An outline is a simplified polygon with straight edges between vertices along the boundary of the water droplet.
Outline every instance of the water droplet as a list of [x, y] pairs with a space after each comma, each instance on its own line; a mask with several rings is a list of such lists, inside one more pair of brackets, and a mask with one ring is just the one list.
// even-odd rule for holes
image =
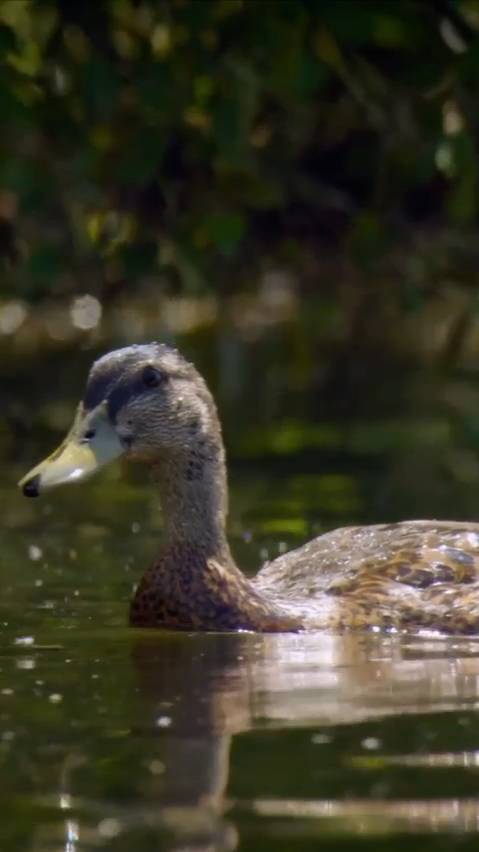
[[311, 742], [318, 745], [327, 744], [331, 742], [332, 738], [329, 734], [318, 733], [311, 737]]
[[29, 646], [33, 645], [35, 640], [33, 636], [23, 636], [21, 637], [16, 637], [14, 641], [14, 644], [18, 646]]
[[376, 750], [381, 747], [381, 742], [378, 738], [374, 737], [367, 737], [361, 741], [361, 745], [364, 749], [369, 750]]
[[101, 836], [107, 838], [112, 838], [118, 835], [121, 831], [121, 826], [120, 822], [116, 819], [112, 818], [107, 818], [98, 823], [98, 831]]
[[42, 549], [36, 545], [32, 544], [28, 548], [28, 552], [29, 558], [33, 561], [37, 561], [42, 558], [43, 553]]
[[22, 670], [32, 670], [36, 667], [36, 663], [34, 659], [29, 657], [20, 657], [16, 662], [16, 668]]

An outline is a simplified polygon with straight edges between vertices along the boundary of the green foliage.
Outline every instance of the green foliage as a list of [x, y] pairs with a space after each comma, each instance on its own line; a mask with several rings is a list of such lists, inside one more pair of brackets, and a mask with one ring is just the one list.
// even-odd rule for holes
[[299, 256], [305, 247], [314, 251], [332, 240], [349, 248], [359, 262], [381, 253], [398, 229], [434, 222], [460, 226], [477, 221], [476, 96], [479, 79], [477, 7], [468, 0], [403, 0], [391, 4], [380, 0], [180, 0], [108, 0], [95, 4], [69, 4], [58, 0], [1, 2], [0, 7], [0, 106], [2, 114], [0, 149], [0, 218], [10, 228], [0, 247], [5, 263], [3, 290], [17, 288], [37, 299], [50, 294], [53, 277], [88, 261], [100, 282], [113, 256], [118, 281], [138, 282], [145, 275], [178, 282], [186, 289], [213, 288], [218, 284], [218, 260], [228, 272], [228, 286], [242, 286], [269, 257]]

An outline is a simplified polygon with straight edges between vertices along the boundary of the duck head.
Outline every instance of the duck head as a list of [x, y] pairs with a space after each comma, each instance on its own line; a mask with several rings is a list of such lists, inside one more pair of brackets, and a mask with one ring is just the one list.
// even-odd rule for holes
[[34, 497], [55, 486], [84, 479], [109, 462], [121, 456], [130, 460], [158, 464], [166, 457], [187, 455], [198, 442], [204, 446], [212, 436], [221, 434], [215, 406], [206, 384], [195, 368], [176, 351], [163, 344], [152, 343], [123, 348], [106, 354], [93, 364], [88, 379], [84, 397], [79, 406], [71, 429], [58, 449], [31, 470], [18, 484], [25, 495]]

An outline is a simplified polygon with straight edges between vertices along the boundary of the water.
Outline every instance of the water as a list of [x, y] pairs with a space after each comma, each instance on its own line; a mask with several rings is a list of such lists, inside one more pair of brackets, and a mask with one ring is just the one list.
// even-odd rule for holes
[[[32, 385], [25, 380], [5, 394], [7, 417], [17, 425], [4, 435], [2, 499], [0, 634], [0, 850], [44, 852], [95, 850], [257, 850], [369, 849], [476, 849], [479, 820], [479, 640], [399, 635], [330, 636], [185, 635], [133, 630], [126, 627], [128, 603], [135, 582], [154, 556], [162, 520], [139, 471], [128, 474], [115, 467], [82, 486], [62, 489], [38, 501], [27, 501], [13, 488], [17, 477], [52, 446], [68, 423], [90, 355], [74, 353], [55, 366], [55, 382], [47, 382], [40, 368]], [[437, 402], [445, 388], [421, 409], [420, 376], [401, 385], [394, 404], [384, 403], [388, 378], [377, 376], [374, 410], [362, 384], [356, 410], [341, 412], [336, 400], [320, 394], [308, 410], [311, 388], [290, 395], [288, 372], [271, 375], [275, 349], [263, 354], [264, 376], [255, 377], [256, 354], [244, 355], [239, 385], [216, 382], [231, 458], [233, 548], [241, 565], [250, 572], [264, 559], [329, 527], [348, 522], [390, 520], [406, 515], [473, 517], [479, 491], [469, 464], [470, 449], [460, 422], [452, 433], [450, 415]]]
[[[475, 844], [479, 814], [477, 709], [478, 703], [479, 641], [372, 635], [359, 637], [158, 634], [124, 629], [125, 585], [120, 569], [116, 586], [119, 599], [104, 599], [95, 589], [91, 570], [82, 562], [68, 571], [29, 564], [4, 595], [1, 608], [2, 630], [0, 744], [3, 810], [0, 848], [45, 850], [122, 849], [305, 849], [317, 843], [356, 843], [363, 848], [410, 833], [422, 849], [428, 837], [449, 836], [449, 845]], [[29, 596], [29, 607], [15, 611], [15, 587]]]

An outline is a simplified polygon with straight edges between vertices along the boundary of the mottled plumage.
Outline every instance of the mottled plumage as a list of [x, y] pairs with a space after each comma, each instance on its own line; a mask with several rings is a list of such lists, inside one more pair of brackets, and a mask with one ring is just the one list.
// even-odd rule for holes
[[255, 586], [266, 594], [274, 594], [278, 600], [299, 601], [295, 608], [307, 629], [317, 628], [338, 629], [378, 627], [384, 628], [435, 629], [451, 633], [479, 633], [479, 525], [472, 523], [432, 521], [406, 521], [395, 524], [338, 529], [317, 538], [264, 566], [255, 579]]
[[239, 630], [273, 631], [373, 629], [433, 629], [451, 633], [479, 633], [479, 524], [435, 521], [412, 521], [395, 524], [339, 529], [319, 537], [265, 565], [253, 580], [247, 579], [235, 564], [226, 538], [227, 480], [221, 429], [214, 401], [201, 375], [175, 350], [157, 343], [130, 347], [107, 354], [93, 365], [74, 427], [59, 451], [36, 467], [21, 483], [26, 495], [36, 496], [46, 487], [77, 479], [122, 453], [129, 459], [146, 462], [153, 471], [163, 508], [165, 528], [163, 546], [158, 559], [142, 578], [131, 606], [130, 621], [137, 625], [188, 630]]

